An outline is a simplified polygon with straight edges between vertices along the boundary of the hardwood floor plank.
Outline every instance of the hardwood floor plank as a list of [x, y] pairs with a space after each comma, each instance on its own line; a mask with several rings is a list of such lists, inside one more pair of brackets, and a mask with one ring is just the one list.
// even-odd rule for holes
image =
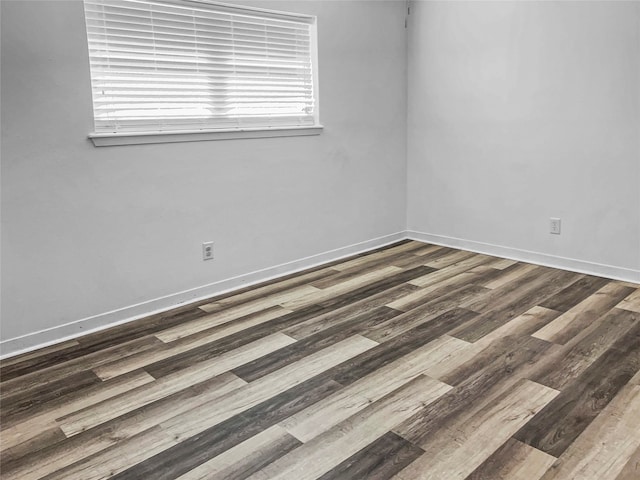
[[302, 444], [278, 425], [274, 425], [252, 437], [227, 450], [219, 455], [178, 477], [179, 480], [242, 480]]
[[100, 480], [112, 477], [124, 470], [132, 463], [138, 463], [175, 445], [175, 441], [157, 426], [133, 437], [127, 439], [71, 465], [62, 468], [49, 475], [45, 476], [42, 480]]
[[215, 404], [216, 399], [243, 386], [245, 382], [231, 374], [224, 374], [213, 379], [191, 387], [121, 416], [103, 424], [57, 443], [53, 443], [35, 453], [9, 463], [3, 462], [2, 468], [3, 478], [19, 480], [31, 480], [39, 479], [54, 472], [79, 462], [84, 462], [87, 458], [155, 427], [161, 422], [205, 404]]
[[271, 480], [283, 479], [312, 480], [326, 473], [386, 433], [396, 425], [447, 391], [451, 387], [422, 375], [329, 430], [280, 458], [248, 478], [256, 480], [272, 479]]
[[610, 348], [625, 335], [629, 335], [632, 328], [640, 322], [640, 315], [615, 308], [606, 315], [585, 329], [578, 337], [574, 337], [563, 349], [557, 351], [556, 358], [542, 366], [531, 379], [537, 382], [558, 390], [562, 390], [576, 380], [593, 362]]
[[492, 344], [471, 360], [439, 380], [456, 387], [426, 408], [396, 427], [395, 432], [415, 444], [421, 445], [431, 438], [439, 435], [458, 422], [470, 421], [483, 407], [497, 402], [527, 375], [534, 363], [546, 356], [549, 344], [530, 337], [506, 337]]
[[164, 348], [145, 352], [93, 368], [95, 372], [101, 379], [106, 380], [161, 361], [193, 350], [199, 347], [209, 348], [215, 342], [255, 326], [260, 325], [285, 316], [288, 312], [276, 306], [268, 309], [263, 312], [256, 312], [234, 322], [209, 329], [177, 340], [169, 344], [165, 344]]
[[237, 293], [233, 293], [211, 302], [204, 303], [201, 307], [207, 307], [202, 309], [207, 312], [216, 312], [277, 294], [324, 279], [338, 275], [339, 271], [331, 267], [326, 267], [291, 275], [275, 281], [270, 281], [265, 284], [243, 289]]
[[640, 476], [640, 447], [635, 452], [630, 458], [625, 465], [620, 473], [614, 480], [637, 480]]
[[[492, 298], [485, 306], [486, 310], [467, 326], [455, 334], [459, 338], [470, 342], [474, 342], [508, 322], [512, 319], [536, 305], [543, 299], [572, 281], [578, 275], [571, 272], [551, 271], [539, 275], [530, 282], [520, 288], [518, 292], [507, 295], [502, 299]], [[464, 303], [465, 308], [477, 311], [478, 303], [472, 300], [469, 304]], [[537, 273], [536, 269], [512, 282], [517, 284], [520, 280], [528, 277], [529, 273]], [[498, 287], [491, 292], [500, 292], [503, 287]], [[485, 296], [492, 297], [493, 293]], [[479, 302], [483, 302], [481, 296]]]
[[463, 324], [476, 314], [462, 310], [454, 310], [444, 313], [441, 317], [407, 331], [345, 362], [331, 371], [334, 379], [343, 385], [348, 385], [382, 367], [437, 339], [445, 333], [449, 327]]
[[19, 459], [27, 457], [51, 445], [64, 441], [66, 437], [60, 428], [53, 423], [45, 424], [35, 425], [35, 429], [28, 432], [18, 432], [19, 440], [8, 441], [4, 439], [5, 436], [4, 431], [1, 436], [3, 444], [1, 459], [0, 471], [5, 471], [5, 465], [18, 462]]
[[385, 307], [380, 307], [372, 311], [359, 315], [344, 323], [328, 328], [269, 354], [263, 356], [234, 369], [233, 373], [248, 382], [253, 381], [298, 360], [356, 334], [359, 334], [374, 326], [398, 315], [398, 311]]
[[623, 309], [633, 311], [640, 314], [640, 288], [637, 288], [633, 291], [618, 304], [617, 307]]
[[469, 288], [475, 286], [477, 289], [482, 287], [483, 280], [494, 277], [498, 270], [479, 266], [447, 278], [437, 283], [425, 287], [419, 288], [414, 292], [404, 297], [398, 299], [388, 304], [389, 307], [406, 312], [427, 303], [434, 301], [463, 288]]
[[516, 434], [515, 438], [556, 457], [561, 456], [616, 395], [632, 378], [640, 368], [640, 322], [629, 333], [616, 342], [569, 385], [564, 389], [559, 396]]
[[539, 304], [541, 306], [562, 312], [566, 312], [592, 295], [597, 291], [609, 283], [609, 280], [600, 277], [588, 276], [584, 276]]
[[382, 259], [390, 257], [400, 253], [409, 253], [418, 251], [424, 249], [424, 244], [413, 241], [408, 241], [408, 242], [365, 255], [361, 255], [351, 260], [344, 261], [334, 267], [340, 271], [350, 270], [356, 268], [361, 268], [372, 262], [377, 262]]
[[161, 378], [153, 382], [128, 391], [122, 394], [58, 419], [58, 424], [65, 434], [69, 437], [170, 395], [193, 385], [198, 384], [217, 376], [247, 362], [295, 342], [292, 338], [278, 333], [224, 354], [209, 361], [196, 364], [191, 367]]
[[384, 480], [391, 477], [421, 455], [423, 450], [391, 432], [388, 432], [323, 475], [317, 480]]
[[[474, 343], [468, 342], [451, 337], [459, 343], [455, 356], [449, 358], [444, 362], [431, 366], [424, 372], [436, 379], [442, 379], [473, 359], [476, 367], [484, 364], [476, 361], [484, 357], [479, 355], [496, 341], [508, 337], [523, 337], [532, 333], [551, 321], [561, 313], [541, 307], [535, 306], [501, 326]], [[447, 335], [455, 335], [457, 330], [464, 327], [464, 323], [461, 327], [451, 329]]]
[[556, 458], [518, 441], [513, 439], [509, 439], [466, 478], [465, 480], [539, 480], [556, 460]]
[[197, 434], [260, 403], [293, 387], [326, 370], [378, 345], [377, 343], [363, 337], [356, 335], [308, 356], [283, 368], [261, 378], [221, 398], [217, 402], [216, 409], [212, 411], [207, 404], [184, 415], [177, 416], [161, 425], [164, 430], [172, 434], [174, 438], [181, 440]]
[[222, 326], [219, 330], [223, 332], [229, 332], [234, 333], [238, 331], [238, 327], [246, 325], [250, 326], [282, 316], [292, 312], [275, 305], [269, 305], [269, 302], [253, 302], [250, 304], [241, 304], [240, 306], [225, 310], [201, 317], [188, 323], [171, 328], [158, 333], [156, 337], [166, 343], [170, 343], [182, 338], [216, 327]]
[[71, 479], [169, 480], [224, 479], [395, 479], [636, 480], [640, 445], [640, 340], [639, 285], [407, 240], [203, 300], [0, 362], [0, 447], [2, 480]]
[[[69, 351], [77, 347], [79, 344], [77, 340], [70, 340], [42, 348], [3, 359], [0, 369], [0, 381], [4, 381], [12, 378], [12, 372], [19, 370], [25, 370], [30, 371], [39, 368], [43, 365], [49, 365], [49, 361], [41, 362], [45, 358], [53, 355], [57, 355], [62, 351]], [[13, 376], [21, 376], [19, 374], [15, 375]]]
[[620, 286], [614, 283], [609, 283], [581, 302], [538, 331], [533, 334], [533, 336], [549, 341], [563, 345], [599, 317], [605, 314], [624, 299], [632, 290], [628, 287]]
[[[241, 330], [235, 333], [218, 338], [220, 334], [216, 328], [193, 335], [175, 342], [174, 346], [179, 347], [172, 355], [166, 355], [159, 358], [148, 359], [144, 358], [137, 360], [145, 365], [145, 370], [151, 373], [156, 379], [189, 367], [194, 364], [209, 360], [227, 352], [277, 332], [283, 333], [292, 336], [285, 330], [290, 326], [306, 320], [329, 310], [318, 306], [311, 306], [302, 310], [285, 315]], [[213, 340], [209, 341], [213, 336]]]
[[[630, 462], [634, 453], [640, 446], [640, 385], [630, 383], [605, 407], [601, 413], [570, 446], [541, 479], [546, 480], [574, 479], [597, 480], [616, 480]], [[637, 465], [632, 463], [627, 472], [635, 470]]]
[[492, 280], [484, 284], [485, 288], [493, 289], [504, 286], [513, 281], [536, 269], [537, 267], [531, 264], [518, 264], [516, 267]]
[[116, 347], [125, 342], [131, 342], [131, 350], [134, 354], [137, 345], [144, 347], [145, 343], [157, 342], [157, 339], [147, 336], [157, 331], [201, 316], [205, 314], [194, 306], [182, 310], [167, 312], [136, 321], [117, 326], [79, 338], [65, 348], [49, 351], [36, 357], [32, 355], [31, 360], [5, 366], [5, 362], [1, 361], [0, 376], [3, 382], [49, 368], [51, 372], [56, 372], [56, 367], [68, 364], [76, 366], [86, 361], [91, 361], [100, 356], [100, 352], [107, 352], [109, 348]]
[[489, 260], [489, 257], [471, 252], [460, 250], [453, 250], [452, 252], [446, 255], [433, 260], [424, 258], [426, 259], [424, 265], [440, 270], [470, 258], [479, 257], [485, 257], [486, 260]]
[[43, 433], [49, 432], [53, 438], [57, 437], [59, 432], [64, 437], [55, 419], [98, 403], [109, 398], [114, 397], [139, 386], [153, 382], [153, 377], [143, 371], [135, 371], [128, 375], [71, 393], [46, 404], [36, 412], [29, 412], [29, 417], [8, 418], [2, 425], [3, 429], [0, 435], [0, 448], [4, 460], [8, 461], [6, 455], [7, 449], [21, 450], [24, 454], [33, 452], [35, 447], [42, 448], [57, 442], [51, 440], [44, 442], [38, 442], [37, 438]]
[[354, 382], [322, 401], [315, 404], [279, 424], [296, 438], [303, 442], [307, 442], [387, 395], [423, 374], [426, 365], [429, 365], [434, 357], [443, 356], [449, 353], [443, 348], [443, 342], [436, 341], [426, 345]]
[[[493, 258], [483, 255], [475, 254], [470, 256], [468, 255], [458, 261], [448, 265], [436, 271], [427, 274], [410, 281], [411, 284], [422, 288], [440, 284], [439, 283], [461, 274], [476, 267], [490, 262]], [[438, 259], [427, 265], [433, 268], [439, 268], [432, 266], [442, 259]]]
[[412, 269], [402, 271], [365, 285], [340, 295], [323, 300], [317, 303], [318, 306], [335, 310], [355, 303], [366, 299], [370, 299], [377, 294], [380, 294], [393, 288], [405, 284], [406, 289], [413, 287], [404, 283], [423, 274], [432, 270], [430, 267], [420, 266]]
[[340, 385], [330, 379], [312, 378], [253, 407], [197, 434], [181, 441], [176, 445], [134, 466], [114, 477], [117, 480], [134, 480], [150, 478], [157, 480], [172, 480], [192, 470], [270, 427], [289, 416], [324, 398], [339, 389]]
[[394, 273], [398, 273], [403, 270], [393, 266], [389, 266], [384, 268], [367, 273], [337, 284], [331, 287], [312, 293], [303, 296], [297, 299], [284, 302], [280, 304], [284, 308], [292, 310], [296, 310], [312, 304], [316, 304], [334, 297], [351, 291], [380, 280]]
[[[469, 310], [457, 308], [460, 303], [464, 303], [467, 300], [483, 295], [486, 290], [482, 287], [471, 285], [454, 291], [437, 299], [419, 306], [407, 312], [397, 316], [369, 330], [366, 334], [367, 337], [379, 342], [387, 341], [412, 329], [439, 319], [439, 321], [447, 321], [456, 317], [456, 313], [465, 313], [465, 320], [468, 316]], [[451, 324], [452, 328], [460, 326], [458, 324]], [[448, 317], [443, 316], [449, 313]]]
[[20, 415], [30, 410], [35, 410], [39, 407], [61, 396], [90, 387], [102, 381], [91, 371], [80, 371], [63, 380], [57, 380], [43, 384], [29, 390], [12, 394], [10, 390], [6, 391], [2, 388], [2, 414], [1, 419], [3, 423], [6, 418]]
[[509, 267], [518, 263], [516, 260], [512, 260], [504, 258], [496, 258], [496, 259], [489, 263], [492, 268], [500, 269], [498, 270], [503, 270]]
[[372, 311], [398, 298], [400, 298], [414, 291], [416, 287], [404, 284], [401, 284], [335, 309], [329, 308], [327, 313], [315, 315], [305, 321], [301, 321], [281, 331], [286, 334], [300, 340], [312, 335], [316, 334], [328, 328], [337, 326], [350, 321], [355, 317]]
[[465, 425], [457, 424], [457, 429], [445, 435], [427, 439], [419, 444], [426, 452], [398, 474], [397, 478], [404, 480], [461, 480], [469, 475], [492, 455], [514, 433], [555, 397], [559, 392], [524, 379], [501, 402], [488, 406]]
[[159, 348], [163, 348], [163, 343], [154, 337], [144, 337], [96, 351], [92, 351], [86, 355], [41, 369], [4, 382], [0, 387], [2, 395], [14, 395], [42, 388], [52, 382], [61, 381], [81, 371], [95, 370], [95, 368], [118, 359], [124, 359]]

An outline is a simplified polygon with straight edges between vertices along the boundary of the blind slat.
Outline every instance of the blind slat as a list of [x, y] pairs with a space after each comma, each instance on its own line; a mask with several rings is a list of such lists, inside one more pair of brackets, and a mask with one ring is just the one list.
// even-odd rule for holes
[[230, 128], [235, 127], [305, 126], [316, 124], [314, 73], [311, 51], [312, 19], [257, 11], [220, 5], [191, 2], [187, 0], [84, 0], [94, 103], [95, 132], [140, 132]]

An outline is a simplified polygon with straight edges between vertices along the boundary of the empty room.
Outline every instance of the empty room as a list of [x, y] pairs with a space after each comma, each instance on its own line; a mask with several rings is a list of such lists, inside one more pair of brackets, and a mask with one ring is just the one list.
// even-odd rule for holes
[[259, 0], [0, 0], [1, 201], [0, 480], [640, 480], [640, 1]]

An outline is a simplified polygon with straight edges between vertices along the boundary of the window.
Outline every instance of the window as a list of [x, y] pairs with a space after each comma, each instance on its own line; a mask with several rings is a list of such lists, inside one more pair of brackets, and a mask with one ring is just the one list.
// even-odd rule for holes
[[142, 143], [176, 140], [151, 139], [147, 137], [182, 134], [185, 140], [202, 139], [197, 133], [300, 130], [299, 134], [318, 133], [316, 29], [315, 17], [239, 7], [198, 0], [84, 0], [93, 97], [95, 133], [90, 135], [96, 144], [120, 144], [112, 137], [140, 137], [123, 143]]

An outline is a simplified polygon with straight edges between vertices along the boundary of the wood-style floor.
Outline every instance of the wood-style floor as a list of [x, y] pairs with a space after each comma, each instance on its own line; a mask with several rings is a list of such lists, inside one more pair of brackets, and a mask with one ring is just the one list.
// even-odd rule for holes
[[637, 285], [409, 241], [156, 316], [3, 361], [1, 366], [2, 384], [1, 425], [2, 479], [130, 479], [134, 480], [265, 479], [532, 480], [640, 480], [640, 290]]

